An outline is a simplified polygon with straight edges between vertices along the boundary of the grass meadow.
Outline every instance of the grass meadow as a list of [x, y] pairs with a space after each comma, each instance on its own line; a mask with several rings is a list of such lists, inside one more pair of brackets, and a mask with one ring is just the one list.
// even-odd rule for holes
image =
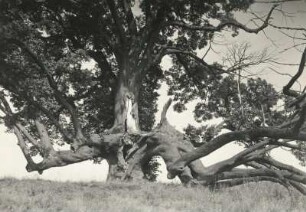
[[306, 211], [306, 197], [294, 191], [290, 192], [281, 186], [276, 184], [266, 183], [252, 183], [218, 191], [214, 191], [201, 187], [186, 188], [178, 184], [170, 184], [135, 182], [131, 183], [115, 182], [102, 183], [98, 182], [81, 183], [45, 181], [43, 180], [20, 180], [9, 178], [0, 179], [0, 211], [41, 211], [45, 212], [49, 211], [86, 212], [96, 211], [107, 212], [147, 212], [198, 211], [214, 211], [239, 212], [256, 211], [260, 212], [269, 211], [273, 211], [277, 212], [284, 211]]

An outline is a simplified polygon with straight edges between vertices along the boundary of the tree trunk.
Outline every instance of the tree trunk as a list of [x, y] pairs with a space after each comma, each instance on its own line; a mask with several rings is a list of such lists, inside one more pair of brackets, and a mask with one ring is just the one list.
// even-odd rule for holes
[[[140, 84], [140, 72], [134, 69], [130, 62], [126, 62], [121, 66], [121, 70], [119, 74], [118, 82], [115, 96], [114, 117], [114, 122], [113, 126], [109, 131], [109, 133], [122, 133], [122, 142], [119, 142], [121, 146], [120, 146], [115, 154], [110, 158], [108, 160], [109, 167], [108, 180], [117, 179], [123, 179], [128, 168], [128, 164], [125, 159], [127, 149], [131, 147], [136, 140], [130, 137], [130, 135], [135, 135], [140, 134], [139, 118], [138, 111], [139, 92]], [[141, 164], [136, 164], [131, 178], [136, 179], [142, 179], [144, 175], [141, 170]]]
[[127, 64], [120, 72], [115, 99], [115, 103], [114, 112], [115, 118], [113, 128], [112, 127], [113, 132], [139, 133], [140, 129], [139, 124], [138, 110], [139, 90], [140, 84], [138, 71], [134, 72], [131, 69]]
[[[112, 129], [108, 133], [122, 135], [118, 137], [118, 147], [113, 150], [113, 154], [107, 159], [109, 166], [108, 180], [119, 179], [124, 179], [141, 180], [144, 176], [142, 169], [143, 162], [157, 155], [161, 156], [166, 163], [167, 167], [180, 158], [183, 153], [180, 149], [184, 146], [184, 149], [188, 147], [184, 141], [183, 134], [174, 129], [166, 120], [165, 114], [162, 115], [161, 123], [154, 131], [154, 135], [149, 136], [148, 145], [146, 145], [137, 150], [137, 153], [130, 158], [125, 158], [129, 149], [138, 145], [136, 143], [142, 135], [140, 130], [139, 123], [138, 111], [139, 89], [141, 85], [141, 80], [140, 71], [133, 70], [133, 65], [126, 63], [121, 70], [119, 76], [115, 99], [115, 107], [114, 111], [115, 119]], [[187, 184], [191, 182], [197, 174], [197, 171], [203, 168], [202, 164], [193, 163], [193, 166], [187, 167], [184, 170], [179, 176], [182, 183]]]

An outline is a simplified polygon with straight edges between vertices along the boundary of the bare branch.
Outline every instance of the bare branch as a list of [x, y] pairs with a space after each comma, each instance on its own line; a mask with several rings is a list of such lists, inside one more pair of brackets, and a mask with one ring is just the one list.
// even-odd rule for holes
[[[207, 68], [211, 73], [215, 73], [214, 72], [209, 64], [207, 64], [204, 60], [200, 58], [192, 52], [188, 51], [185, 51], [181, 49], [174, 47], [167, 47], [165, 53], [166, 54], [182, 54], [188, 56], [192, 58], [198, 63], [202, 65]], [[215, 68], [223, 73], [228, 73], [224, 70], [216, 67], [213, 68]]]
[[283, 93], [286, 95], [294, 97], [298, 97], [299, 95], [296, 91], [290, 90], [290, 89], [296, 81], [302, 74], [304, 70], [306, 57], [306, 48], [305, 48], [303, 53], [302, 56], [298, 71], [292, 78], [288, 83], [287, 85], [283, 87]]
[[161, 115], [160, 124], [158, 125], [161, 125], [167, 120], [166, 115], [167, 112], [172, 102], [172, 101], [171, 97], [166, 103], [163, 108]]
[[269, 25], [274, 28], [284, 30], [292, 30], [301, 31], [305, 31], [306, 33], [306, 28], [300, 27], [290, 27], [278, 26], [270, 23]]
[[271, 17], [273, 10], [278, 6], [277, 4], [273, 6], [267, 15], [266, 19], [264, 20], [262, 25], [257, 28], [252, 29], [240, 23], [235, 20], [229, 20], [221, 22], [218, 26], [197, 26], [188, 24], [180, 21], [175, 21], [167, 23], [169, 24], [169, 25], [181, 27], [190, 30], [197, 30], [209, 32], [213, 32], [220, 31], [226, 27], [229, 26], [235, 27], [243, 30], [249, 33], [256, 33], [256, 34], [264, 29], [268, 26], [269, 26], [269, 21]]
[[[204, 54], [202, 58], [203, 61], [204, 59], [208, 54], [210, 51], [211, 49], [212, 51], [212, 40], [209, 41], [209, 46], [207, 50]], [[213, 38], [212, 37], [212, 39], [213, 39]]]

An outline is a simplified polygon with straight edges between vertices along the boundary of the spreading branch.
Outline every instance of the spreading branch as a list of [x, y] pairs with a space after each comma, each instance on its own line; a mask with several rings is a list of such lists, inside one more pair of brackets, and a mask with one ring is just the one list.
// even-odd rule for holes
[[212, 152], [233, 141], [240, 140], [245, 140], [247, 141], [251, 139], [267, 137], [277, 139], [281, 138], [286, 139], [302, 140], [306, 141], [306, 133], [300, 132], [298, 134], [290, 129], [266, 128], [256, 128], [256, 129], [241, 131], [230, 132], [220, 135], [213, 139], [209, 142], [204, 144], [195, 150], [184, 155], [172, 165], [169, 169], [170, 176], [175, 176], [183, 170], [186, 165], [192, 161], [200, 158], [206, 156]]
[[168, 23], [168, 25], [181, 27], [182, 28], [190, 30], [196, 30], [210, 32], [217, 32], [222, 30], [226, 27], [230, 27], [228, 26], [239, 28], [237, 29], [241, 29], [249, 33], [258, 33], [264, 29], [268, 26], [269, 26], [269, 21], [273, 12], [273, 10], [278, 6], [277, 4], [273, 6], [267, 15], [266, 19], [264, 20], [262, 25], [257, 28], [252, 29], [243, 24], [242, 24], [237, 21], [233, 19], [232, 20], [228, 20], [222, 21], [219, 25], [215, 26], [197, 26], [190, 24], [185, 23], [181, 21], [173, 21]]
[[18, 120], [17, 118], [14, 118], [15, 115], [12, 110], [11, 107], [5, 97], [3, 92], [0, 93], [0, 97], [1, 103], [5, 106], [0, 110], [6, 114], [6, 118], [10, 119], [12, 123], [9, 123], [17, 134], [16, 136], [19, 137], [19, 134], [22, 134], [22, 136], [26, 138], [33, 146], [37, 148], [40, 153], [45, 157], [45, 156], [49, 155], [50, 152], [54, 151], [53, 147], [51, 142], [47, 131], [45, 127], [40, 121], [37, 117], [35, 120], [35, 125], [39, 136], [40, 142], [33, 136], [31, 134]]
[[262, 156], [262, 154], [266, 151], [260, 152], [254, 152], [257, 150], [262, 148], [270, 143], [270, 141], [269, 140], [265, 140], [248, 148], [234, 156], [228, 159], [212, 165], [206, 168], [204, 172], [205, 176], [213, 176], [217, 174], [225, 171], [232, 170], [233, 168], [245, 163], [256, 159], [257, 158]]
[[266, 156], [261, 158], [260, 158], [255, 161], [261, 164], [271, 165], [270, 166], [270, 167], [274, 167], [280, 170], [285, 170], [297, 175], [305, 176], [306, 178], [306, 173], [292, 166], [285, 164], [273, 159], [273, 158]]
[[39, 58], [26, 44], [21, 41], [17, 39], [11, 38], [7, 38], [6, 40], [18, 46], [24, 50], [34, 61], [40, 68], [39, 70], [46, 76], [50, 86], [53, 90], [56, 98], [58, 102], [64, 106], [69, 112], [71, 116], [72, 121], [75, 131], [74, 145], [76, 149], [80, 144], [84, 142], [83, 140], [85, 139], [82, 130], [81, 124], [76, 110], [74, 106], [69, 103], [66, 96], [60, 91], [59, 91], [58, 87], [49, 70]]
[[53, 154], [46, 158], [41, 162], [36, 164], [29, 163], [26, 168], [28, 172], [37, 171], [41, 173], [45, 170], [50, 168], [57, 167], [65, 166], [70, 164], [77, 163], [87, 160], [92, 159], [96, 157], [101, 156], [101, 152], [97, 149], [93, 147], [83, 146], [78, 149], [78, 150], [74, 151], [70, 150], [62, 151], [57, 151], [53, 153]]
[[[54, 150], [46, 129], [45, 127], [39, 119], [35, 119], [35, 125], [40, 139], [40, 143], [28, 132], [26, 128], [19, 123], [18, 120], [12, 123], [12, 128], [18, 140], [18, 144], [20, 147], [28, 163], [26, 168], [29, 172], [33, 171], [37, 171], [41, 173], [45, 170], [54, 167], [58, 167], [83, 161], [96, 157], [101, 156], [101, 152], [98, 148], [85, 146], [80, 147], [77, 151], [56, 151]], [[31, 155], [31, 151], [28, 146], [25, 139], [26, 139], [36, 147], [39, 151], [43, 157], [43, 161], [39, 163], [34, 162]], [[8, 102], [5, 100], [4, 95], [0, 95], [1, 104], [5, 105], [4, 111], [5, 111], [7, 116], [12, 116], [14, 115], [10, 107]]]
[[[46, 116], [49, 120], [57, 129], [61, 134], [63, 137], [63, 139], [70, 143], [73, 143], [73, 139], [70, 133], [68, 133], [66, 129], [63, 128], [63, 127], [56, 118], [56, 115], [46, 108], [39, 102], [35, 100], [34, 101], [33, 95], [26, 93], [22, 92], [18, 92], [7, 87], [6, 88], [7, 90], [11, 92], [16, 94], [20, 99], [25, 101], [29, 103], [29, 104], [33, 106], [39, 111]], [[6, 108], [9, 108], [9, 103], [5, 101], [4, 101], [6, 105]]]
[[221, 173], [218, 177], [220, 180], [240, 178], [247, 177], [274, 177], [279, 178], [280, 175], [285, 178], [297, 182], [304, 184], [306, 184], [306, 177], [304, 176], [293, 174], [287, 171], [283, 170], [272, 170], [267, 168], [265, 169], [241, 169], [233, 170], [229, 172], [225, 172]]

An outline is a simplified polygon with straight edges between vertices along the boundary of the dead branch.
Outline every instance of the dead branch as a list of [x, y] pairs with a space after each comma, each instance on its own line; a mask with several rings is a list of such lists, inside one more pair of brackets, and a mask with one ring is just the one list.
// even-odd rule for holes
[[197, 26], [188, 24], [181, 21], [173, 21], [168, 23], [168, 25], [181, 27], [190, 30], [198, 30], [202, 31], [213, 32], [220, 31], [226, 27], [230, 26], [238, 28], [243, 30], [249, 33], [256, 33], [256, 34], [264, 29], [269, 25], [269, 21], [273, 12], [273, 10], [279, 5], [275, 4], [277, 5], [273, 5], [262, 25], [257, 28], [251, 29], [235, 20], [229, 20], [221, 22], [218, 26]]
[[163, 108], [161, 115], [160, 124], [158, 125], [161, 125], [167, 120], [166, 115], [169, 108], [172, 102], [172, 101], [171, 97], [166, 103]]
[[283, 87], [283, 93], [286, 95], [294, 97], [298, 97], [300, 94], [295, 91], [291, 90], [290, 90], [293, 85], [296, 81], [302, 74], [304, 70], [306, 55], [306, 48], [305, 48], [303, 53], [302, 56], [298, 71], [291, 79], [286, 86]]

